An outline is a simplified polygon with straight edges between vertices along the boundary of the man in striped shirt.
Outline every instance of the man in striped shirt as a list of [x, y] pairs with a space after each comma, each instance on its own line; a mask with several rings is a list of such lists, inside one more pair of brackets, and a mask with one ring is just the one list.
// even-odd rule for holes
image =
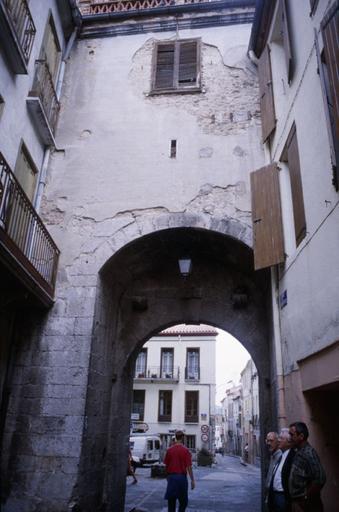
[[326, 477], [318, 455], [315, 450], [308, 442], [309, 433], [306, 424], [302, 422], [295, 422], [290, 425], [289, 430], [293, 446], [297, 449], [294, 457], [289, 478], [289, 491], [292, 503], [292, 512], [323, 512], [323, 505], [321, 499], [321, 490], [325, 483]]

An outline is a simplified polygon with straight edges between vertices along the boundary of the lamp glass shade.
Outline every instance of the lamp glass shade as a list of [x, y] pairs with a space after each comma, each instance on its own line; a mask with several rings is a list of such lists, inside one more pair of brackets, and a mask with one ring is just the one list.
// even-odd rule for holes
[[183, 276], [186, 276], [190, 274], [191, 270], [192, 263], [190, 258], [181, 258], [178, 260], [180, 272]]

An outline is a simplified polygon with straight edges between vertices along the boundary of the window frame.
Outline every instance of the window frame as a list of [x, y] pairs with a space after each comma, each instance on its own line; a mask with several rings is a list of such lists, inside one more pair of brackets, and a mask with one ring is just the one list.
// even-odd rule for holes
[[[172, 415], [173, 397], [173, 391], [171, 390], [159, 390], [158, 401], [158, 422], [165, 423], [171, 423], [172, 419]], [[166, 396], [168, 401], [169, 397], [170, 397], [170, 413], [168, 414], [161, 414], [160, 409], [161, 401], [162, 397], [164, 400]], [[165, 407], [165, 402], [164, 404], [164, 409]]]
[[[139, 378], [146, 377], [147, 373], [147, 358], [148, 354], [147, 352], [147, 348], [142, 348], [139, 353], [136, 360], [135, 365], [135, 369], [134, 378]], [[145, 354], [144, 371], [138, 372], [138, 366], [137, 368], [139, 356], [142, 354]]]
[[[201, 92], [201, 38], [188, 38], [186, 39], [168, 40], [158, 41], [154, 43], [152, 59], [152, 68], [151, 89], [150, 94], [153, 95], [164, 94], [187, 93]], [[194, 85], [180, 85], [178, 81], [179, 73], [179, 64], [180, 48], [182, 44], [191, 43], [196, 42], [196, 50], [197, 54], [196, 61], [196, 80]], [[156, 87], [156, 86], [158, 55], [158, 49], [162, 46], [174, 44], [173, 82], [173, 87]]]
[[[145, 413], [145, 406], [146, 390], [144, 389], [134, 389], [133, 392], [132, 411], [132, 413], [136, 413], [139, 414], [139, 419], [136, 421], [140, 421], [142, 422], [144, 421]], [[139, 411], [134, 411], [134, 405], [136, 404], [140, 404], [143, 403], [143, 407], [141, 416]], [[135, 394], [138, 393], [140, 394], [138, 395], [143, 395], [143, 402], [136, 402], [135, 399]]]
[[[185, 423], [199, 423], [199, 390], [193, 390], [187, 391], [186, 389], [185, 394], [185, 420], [184, 418]], [[196, 414], [188, 414], [187, 410], [188, 406], [188, 394], [193, 395], [193, 393], [196, 397]]]
[[[173, 378], [174, 376], [174, 348], [172, 347], [161, 347], [160, 360], [160, 374], [161, 378]], [[172, 354], [172, 360], [171, 369], [168, 371], [164, 370], [165, 364], [164, 366], [163, 354], [167, 352]], [[163, 374], [164, 372], [165, 376]]]
[[[188, 380], [199, 380], [200, 378], [200, 348], [198, 347], [187, 347], [186, 352], [186, 364], [185, 379]], [[189, 370], [189, 352], [194, 353], [194, 352], [198, 354], [197, 376], [195, 377], [190, 377]]]

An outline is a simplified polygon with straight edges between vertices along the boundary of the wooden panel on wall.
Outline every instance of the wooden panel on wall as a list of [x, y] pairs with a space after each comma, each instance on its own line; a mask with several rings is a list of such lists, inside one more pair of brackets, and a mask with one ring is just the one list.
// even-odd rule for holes
[[283, 229], [282, 222], [278, 168], [276, 162], [257, 170], [251, 173], [252, 214], [254, 241], [254, 265], [256, 270], [278, 264], [283, 262], [285, 257], [284, 252]]

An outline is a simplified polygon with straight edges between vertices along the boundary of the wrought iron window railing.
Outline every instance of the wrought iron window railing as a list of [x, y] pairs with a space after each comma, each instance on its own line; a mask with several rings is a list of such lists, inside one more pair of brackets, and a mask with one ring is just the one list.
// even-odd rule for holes
[[180, 372], [179, 367], [174, 367], [171, 369], [163, 369], [160, 367], [151, 366], [146, 368], [144, 372], [139, 370], [135, 372], [134, 378], [139, 379], [144, 379], [153, 380], [160, 379], [179, 380]]
[[28, 63], [34, 40], [36, 30], [30, 10], [28, 5], [27, 0], [1, 0], [3, 5], [5, 8], [11, 21], [12, 26], [16, 36], [17, 41], [20, 46], [24, 56], [26, 64]]
[[60, 252], [34, 208], [1, 153], [0, 154], [0, 240], [14, 257], [24, 266], [28, 273], [32, 274], [42, 287], [53, 297], [59, 254]]
[[45, 60], [36, 60], [35, 63], [36, 67], [32, 89], [29, 93], [29, 97], [36, 97], [40, 99], [46, 117], [51, 129], [54, 135], [60, 106], [55, 89], [53, 79], [48, 66]]
[[185, 367], [185, 380], [200, 380], [200, 367], [190, 368], [192, 367]]
[[155, 8], [181, 5], [205, 3], [210, 0], [109, 0], [107, 1], [93, 1], [88, 5], [84, 5], [80, 6], [81, 13], [85, 16], [88, 15], [103, 14], [129, 11], [150, 9]]

